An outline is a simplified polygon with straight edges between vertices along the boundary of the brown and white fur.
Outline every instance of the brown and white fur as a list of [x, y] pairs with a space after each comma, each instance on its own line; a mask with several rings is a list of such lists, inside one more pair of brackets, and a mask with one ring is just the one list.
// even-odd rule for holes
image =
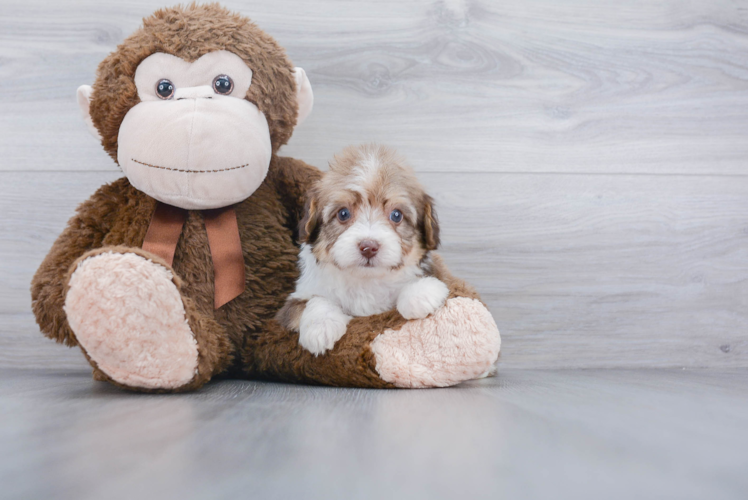
[[330, 349], [345, 334], [347, 325], [352, 317], [378, 314], [396, 308], [405, 319], [425, 318], [443, 305], [449, 293], [448, 286], [431, 275], [429, 253], [439, 246], [439, 228], [431, 197], [426, 194], [412, 171], [394, 151], [378, 144], [346, 148], [334, 158], [327, 173], [310, 191], [298, 237], [302, 243], [299, 260], [301, 275], [293, 292], [278, 315], [279, 321], [287, 328], [299, 332], [300, 345], [317, 356]]

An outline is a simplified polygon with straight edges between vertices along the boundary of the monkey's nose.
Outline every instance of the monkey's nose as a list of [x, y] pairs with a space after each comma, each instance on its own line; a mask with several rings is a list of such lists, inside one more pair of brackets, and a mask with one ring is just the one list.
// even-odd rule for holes
[[202, 86], [177, 88], [174, 93], [174, 100], [186, 99], [209, 98], [214, 96], [215, 94], [212, 87], [207, 85]]
[[373, 240], [362, 240], [359, 244], [359, 248], [360, 252], [366, 259], [370, 259], [376, 255], [379, 249], [379, 243]]

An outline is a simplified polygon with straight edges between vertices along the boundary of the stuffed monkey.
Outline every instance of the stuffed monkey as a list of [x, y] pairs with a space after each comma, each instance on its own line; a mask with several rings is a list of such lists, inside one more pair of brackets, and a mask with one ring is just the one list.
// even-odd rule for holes
[[489, 373], [499, 354], [500, 336], [493, 319], [472, 288], [450, 275], [437, 256], [435, 274], [450, 287], [450, 297], [442, 308], [426, 319], [406, 321], [395, 311], [351, 321], [345, 336], [326, 354], [316, 357], [299, 346], [298, 334], [284, 330], [274, 318], [297, 280], [297, 228], [309, 186], [321, 176], [319, 171], [301, 161], [275, 154], [312, 109], [312, 88], [303, 70], [292, 66], [281, 46], [249, 20], [217, 5], [194, 5], [158, 10], [99, 65], [94, 85], [78, 88], [78, 102], [90, 129], [126, 176], [102, 187], [80, 206], [34, 276], [31, 287], [33, 312], [43, 334], [59, 342], [80, 348], [93, 368], [94, 377], [130, 390], [153, 392], [194, 390], [217, 376], [371, 388], [448, 386]]

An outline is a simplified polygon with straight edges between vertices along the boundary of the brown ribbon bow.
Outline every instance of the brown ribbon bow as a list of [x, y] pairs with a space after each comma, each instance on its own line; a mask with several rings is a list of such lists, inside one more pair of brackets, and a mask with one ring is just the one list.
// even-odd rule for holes
[[[240, 295], [245, 290], [245, 269], [243, 255], [236, 214], [234, 206], [202, 211], [214, 268], [214, 305], [217, 309]], [[176, 247], [188, 214], [187, 210], [158, 202], [143, 243], [142, 248], [164, 259], [168, 264], [172, 265]]]

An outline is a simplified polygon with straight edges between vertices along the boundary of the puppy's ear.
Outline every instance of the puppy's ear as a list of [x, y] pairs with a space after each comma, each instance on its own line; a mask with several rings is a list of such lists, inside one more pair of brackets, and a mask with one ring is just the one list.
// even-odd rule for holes
[[438, 219], [434, 207], [433, 199], [430, 196], [424, 195], [423, 216], [421, 223], [421, 230], [424, 246], [427, 251], [436, 250], [440, 244], [440, 231]]
[[316, 240], [319, 234], [321, 219], [321, 215], [319, 211], [318, 202], [314, 193], [312, 191], [309, 195], [305, 205], [304, 215], [299, 224], [298, 233], [299, 231], [299, 241], [302, 243], [306, 243], [313, 244]]

